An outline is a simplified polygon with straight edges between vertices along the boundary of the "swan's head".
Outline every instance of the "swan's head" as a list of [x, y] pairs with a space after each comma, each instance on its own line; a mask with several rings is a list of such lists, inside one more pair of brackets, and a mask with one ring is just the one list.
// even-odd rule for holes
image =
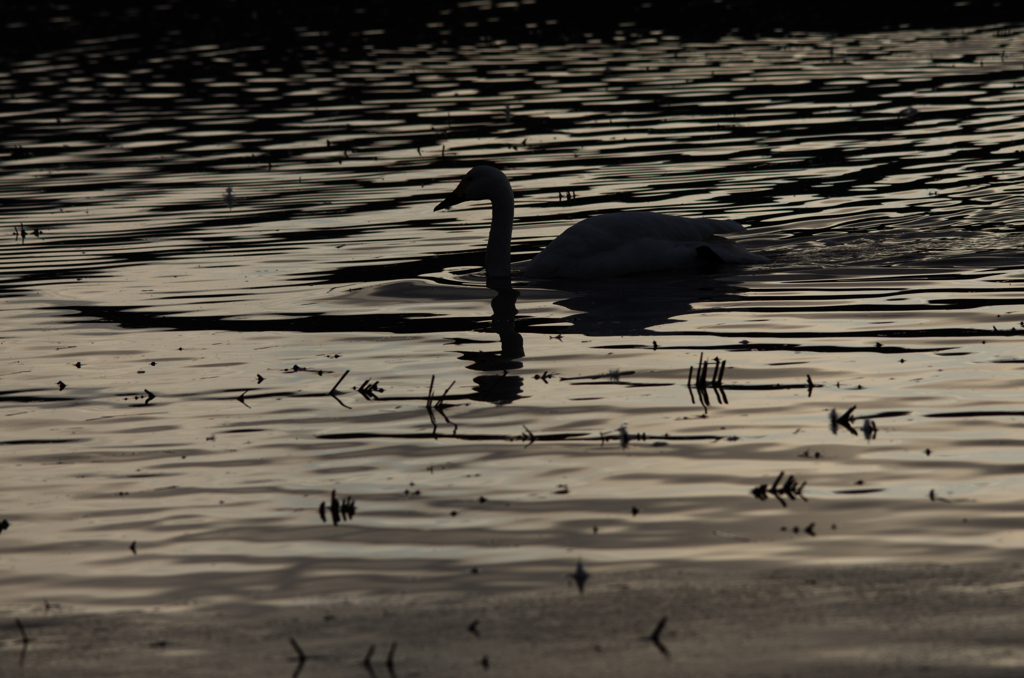
[[506, 192], [510, 192], [509, 182], [505, 175], [499, 170], [490, 166], [482, 165], [473, 168], [466, 174], [452, 193], [433, 209], [437, 211], [449, 208], [464, 201], [485, 199], [492, 200]]

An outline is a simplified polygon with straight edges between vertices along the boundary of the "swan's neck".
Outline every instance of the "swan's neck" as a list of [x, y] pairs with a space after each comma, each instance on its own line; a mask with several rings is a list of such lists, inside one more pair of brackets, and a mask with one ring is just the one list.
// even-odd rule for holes
[[491, 225], [485, 259], [486, 274], [490, 277], [511, 277], [511, 240], [514, 211], [514, 200], [511, 186], [506, 183], [492, 198], [492, 214]]

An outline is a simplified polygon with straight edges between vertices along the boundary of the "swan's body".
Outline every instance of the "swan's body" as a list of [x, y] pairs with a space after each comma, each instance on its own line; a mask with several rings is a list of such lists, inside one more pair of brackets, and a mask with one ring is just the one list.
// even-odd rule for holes
[[[639, 273], [691, 268], [698, 259], [744, 264], [768, 262], [767, 258], [753, 253], [716, 234], [742, 232], [745, 228], [734, 221], [686, 218], [648, 212], [620, 212], [590, 217], [568, 228], [535, 257], [523, 270], [526, 277], [593, 279], [620, 277]], [[467, 200], [488, 199], [492, 202], [492, 220], [485, 260], [487, 276], [508, 278], [511, 274], [511, 238], [514, 208], [514, 200], [510, 183], [503, 173], [491, 166], [477, 166], [466, 175], [452, 194], [436, 207], [435, 212]]]

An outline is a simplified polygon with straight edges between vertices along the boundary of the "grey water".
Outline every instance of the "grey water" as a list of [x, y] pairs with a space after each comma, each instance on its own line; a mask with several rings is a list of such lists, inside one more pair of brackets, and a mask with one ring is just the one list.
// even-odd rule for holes
[[[835, 36], [812, 33], [695, 43], [658, 31], [633, 41], [378, 48], [345, 60], [311, 46], [290, 61], [271, 60], [260, 46], [187, 45], [142, 52], [130, 38], [92, 39], [8, 64], [0, 76], [0, 486], [7, 529], [0, 533], [0, 607], [11, 612], [55, 604], [71, 610], [160, 607], [236, 601], [295, 602], [395, 591], [510, 590], [563, 584], [580, 558], [592, 574], [715, 563], [958, 562], [1018, 558], [1024, 545], [1024, 298], [1020, 292], [1024, 241], [1024, 38], [1017, 24]], [[628, 209], [733, 219], [748, 226], [740, 241], [772, 263], [583, 283], [514, 279], [510, 288], [489, 287], [481, 269], [489, 214], [485, 203], [432, 212], [469, 168], [486, 160], [502, 167], [517, 194], [513, 257], [524, 262], [567, 226], [591, 214]], [[355, 514], [334, 525], [331, 492], [354, 502]], [[802, 490], [765, 494], [781, 474]]]

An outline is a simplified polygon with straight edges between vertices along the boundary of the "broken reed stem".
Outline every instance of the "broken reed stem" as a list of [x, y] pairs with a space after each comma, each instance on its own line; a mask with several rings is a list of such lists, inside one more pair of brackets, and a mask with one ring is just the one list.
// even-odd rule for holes
[[654, 631], [648, 638], [664, 656], [669, 656], [669, 652], [660, 639], [660, 635], [667, 622], [667, 617], [662, 617]]
[[306, 656], [302, 649], [294, 638], [290, 636], [289, 640], [291, 644], [295, 650], [297, 654], [298, 662], [302, 663], [306, 660]]
[[15, 623], [20, 633], [23, 645], [30, 642], [30, 638], [29, 638], [23, 625], [19, 618], [15, 618]]
[[[688, 389], [692, 389], [705, 390], [709, 388], [716, 389], [722, 388], [727, 361], [715, 357], [715, 367], [712, 369], [710, 365], [710, 360], [705, 360], [701, 352], [696, 369], [691, 365], [688, 372], [687, 385]], [[710, 380], [708, 374], [709, 370], [711, 370]]]
[[439, 399], [438, 399], [437, 403], [434, 407], [435, 409], [440, 410], [444, 399], [447, 395], [450, 390], [455, 384], [455, 380], [449, 385], [449, 386], [443, 393]]
[[349, 373], [349, 370], [346, 370], [344, 374], [340, 377], [329, 392], [328, 395], [333, 395], [337, 392], [337, 388], [344, 379]]

